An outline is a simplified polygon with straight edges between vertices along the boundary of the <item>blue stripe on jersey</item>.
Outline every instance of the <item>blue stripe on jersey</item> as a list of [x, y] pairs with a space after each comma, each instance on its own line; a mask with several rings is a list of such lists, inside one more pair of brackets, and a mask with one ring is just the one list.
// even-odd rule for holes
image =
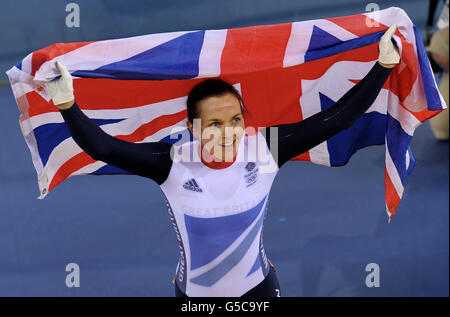
[[247, 275], [247, 277], [259, 269], [261, 266], [260, 254], [257, 255], [259, 256], [257, 256], [253, 266]]
[[186, 228], [188, 234], [191, 258], [191, 271], [210, 262], [220, 255], [224, 251], [246, 230], [257, 217], [267, 197], [267, 194], [256, 206], [246, 211], [233, 215], [211, 218], [205, 218], [193, 217], [188, 215], [184, 215]]
[[[70, 133], [65, 122], [61, 123], [50, 123], [42, 125], [38, 127], [33, 130], [34, 134], [37, 144], [40, 157], [42, 162], [44, 166], [46, 165], [49, 157], [54, 148], [67, 138], [71, 137]], [[119, 122], [125, 119], [91, 119], [99, 126], [106, 124]]]
[[194, 31], [182, 35], [148, 50], [124, 60], [102, 66], [94, 70], [81, 70], [73, 73], [74, 76], [84, 77], [138, 80], [156, 80], [179, 79], [189, 79], [198, 76], [199, 70], [199, 58], [201, 49], [203, 45], [205, 31]]
[[[251, 230], [237, 248], [223, 260], [214, 267], [208, 271], [194, 278], [190, 279], [191, 282], [197, 284], [204, 286], [210, 287], [214, 284], [230, 271], [233, 267], [239, 263], [245, 255], [256, 237], [262, 226], [264, 218], [264, 210], [258, 214], [260, 215], [258, 220]], [[266, 201], [265, 200], [266, 196], [262, 202]]]

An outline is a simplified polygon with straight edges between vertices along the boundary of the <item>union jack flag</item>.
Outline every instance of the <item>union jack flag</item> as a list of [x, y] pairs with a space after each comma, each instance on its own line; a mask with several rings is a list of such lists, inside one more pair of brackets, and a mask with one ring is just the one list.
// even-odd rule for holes
[[293, 159], [331, 166], [344, 165], [357, 150], [370, 145], [385, 144], [385, 202], [389, 220], [395, 214], [403, 195], [405, 179], [414, 167], [415, 161], [409, 145], [415, 129], [423, 122], [447, 108], [439, 92], [419, 32], [402, 9], [393, 7], [385, 10], [349, 16], [279, 24], [228, 29], [162, 33], [110, 40], [74, 43], [57, 43], [31, 53], [7, 72], [20, 112], [20, 126], [30, 151], [37, 174], [41, 199], [69, 176], [87, 174], [119, 174], [127, 172], [90, 157], [72, 139], [62, 117], [41, 84], [58, 77], [54, 65], [56, 60], [62, 62], [73, 76], [75, 97], [81, 109], [108, 134], [130, 142], [178, 142], [172, 131], [186, 130], [186, 99], [191, 88], [205, 78], [220, 77], [238, 88], [251, 115], [245, 118], [246, 126], [262, 127], [297, 122], [331, 106], [368, 72], [378, 58], [378, 43], [385, 30], [394, 23], [398, 26], [394, 38], [401, 54], [401, 64], [396, 67], [373, 104], [352, 127]]

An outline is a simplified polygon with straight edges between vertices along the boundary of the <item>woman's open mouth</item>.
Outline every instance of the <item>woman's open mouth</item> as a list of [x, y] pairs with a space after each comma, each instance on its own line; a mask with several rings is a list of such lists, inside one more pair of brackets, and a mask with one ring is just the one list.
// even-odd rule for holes
[[234, 146], [235, 140], [232, 141], [234, 142], [223, 144], [219, 144], [221, 147], [222, 145], [222, 147], [227, 149], [228, 148], [232, 148], [233, 144]]

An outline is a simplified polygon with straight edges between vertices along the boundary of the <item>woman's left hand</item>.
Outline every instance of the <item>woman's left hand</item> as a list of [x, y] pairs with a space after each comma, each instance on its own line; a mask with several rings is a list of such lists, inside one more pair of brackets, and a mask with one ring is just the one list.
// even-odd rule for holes
[[397, 24], [393, 24], [384, 34], [381, 38], [379, 44], [379, 57], [378, 62], [384, 67], [388, 68], [392, 68], [396, 66], [400, 61], [400, 55], [397, 47], [393, 44], [391, 39], [397, 28]]

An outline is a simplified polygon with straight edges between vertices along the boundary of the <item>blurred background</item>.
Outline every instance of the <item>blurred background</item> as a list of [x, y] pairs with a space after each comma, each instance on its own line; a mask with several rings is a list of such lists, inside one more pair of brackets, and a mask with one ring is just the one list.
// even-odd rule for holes
[[[10, 68], [31, 52], [57, 42], [93, 41], [163, 32], [228, 28], [281, 23], [364, 13], [369, 1], [345, 0], [296, 1], [292, 0], [170, 0], [80, 0], [76, 1], [44, 0], [39, 1], [7, 0], [0, 3], [0, 123], [2, 130], [0, 137], [0, 296], [175, 296], [172, 282], [178, 258], [178, 246], [159, 187], [147, 179], [130, 175], [73, 177], [56, 188], [43, 200], [35, 199], [39, 195], [36, 174], [18, 122], [19, 112], [5, 73]], [[264, 233], [264, 242], [267, 254], [278, 270], [282, 296], [448, 296], [449, 248], [448, 141], [435, 140], [428, 121], [417, 129], [411, 143], [416, 165], [406, 184], [403, 200], [393, 220], [388, 225], [384, 202], [384, 146], [374, 146], [358, 151], [346, 166], [331, 168], [300, 162], [289, 162], [280, 171], [272, 188]], [[429, 1], [423, 0], [373, 1], [382, 9], [394, 6], [403, 8], [425, 38], [427, 31]], [[81, 270], [80, 288], [66, 288], [66, 264], [76, 262]], [[66, 28], [66, 6], [70, 1], [78, 4], [80, 11], [80, 27]], [[376, 262], [380, 268], [380, 287], [367, 288], [365, 266]], [[444, 3], [439, 0], [429, 32], [436, 29], [435, 23]]]

